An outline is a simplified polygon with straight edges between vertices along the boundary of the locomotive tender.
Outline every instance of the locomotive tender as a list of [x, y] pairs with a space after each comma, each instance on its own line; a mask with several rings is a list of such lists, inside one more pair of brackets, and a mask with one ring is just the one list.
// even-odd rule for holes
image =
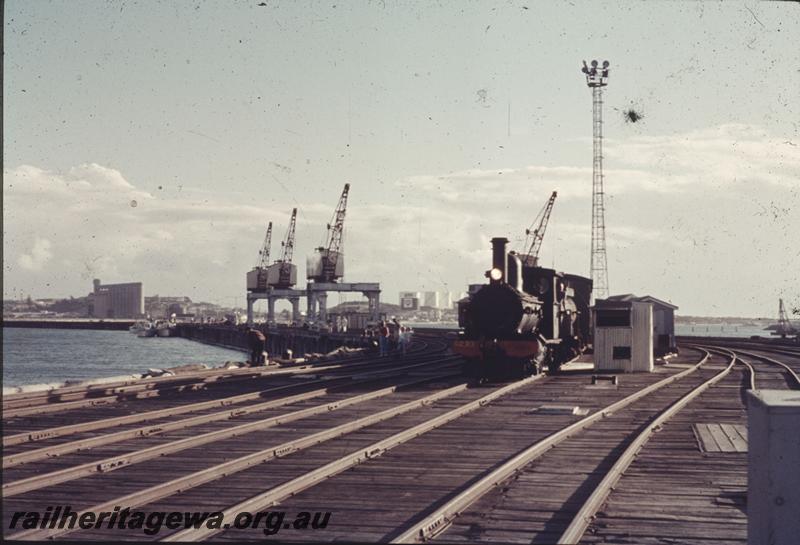
[[534, 261], [507, 250], [508, 239], [496, 236], [492, 241], [493, 252], [492, 267], [486, 274], [490, 283], [483, 286], [459, 304], [459, 326], [463, 329], [453, 344], [453, 352], [462, 355], [467, 359], [465, 370], [467, 374], [480, 379], [497, 379], [522, 378], [541, 371], [546, 366], [551, 373], [557, 371], [563, 363], [580, 354], [589, 340], [590, 330], [590, 314], [589, 309], [592, 286], [591, 279], [536, 266]]

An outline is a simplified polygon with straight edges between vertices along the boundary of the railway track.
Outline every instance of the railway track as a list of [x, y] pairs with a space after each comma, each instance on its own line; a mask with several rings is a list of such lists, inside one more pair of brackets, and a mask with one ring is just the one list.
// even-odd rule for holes
[[[614, 469], [595, 490], [560, 539], [564, 543], [642, 543], [687, 542], [703, 544], [747, 543], [747, 415], [745, 391], [757, 388], [800, 389], [792, 370], [783, 361], [739, 349], [714, 346], [707, 349], [728, 356], [740, 365], [701, 394], [686, 400], [669, 418], [650, 425], [659, 432], [637, 440], [619, 460]], [[743, 356], [754, 357], [749, 362]]]
[[[588, 383], [587, 375], [549, 377], [539, 376], [506, 385], [468, 388], [457, 375], [443, 376], [439, 367], [439, 375], [404, 379], [410, 383], [397, 387], [373, 384], [367, 392], [341, 391], [323, 398], [297, 401], [244, 417], [243, 424], [250, 430], [237, 436], [236, 429], [212, 423], [219, 427], [209, 430], [204, 423], [193, 429], [160, 434], [155, 453], [141, 453], [154, 437], [127, 439], [84, 451], [13, 466], [4, 471], [4, 515], [7, 519], [12, 512], [68, 502], [73, 510], [103, 511], [121, 505], [154, 511], [168, 505], [172, 511], [191, 504], [202, 510], [211, 505], [221, 510], [241, 510], [243, 499], [269, 504], [326, 484], [405, 450], [417, 451], [417, 442], [431, 436], [433, 448], [426, 457], [448, 448], [446, 439], [456, 433], [467, 445], [475, 443], [470, 418], [480, 420], [489, 427], [499, 411], [516, 412], [529, 403], [546, 403], [565, 398], [577, 383]], [[142, 531], [96, 530], [67, 531], [41, 529], [7, 533], [13, 539], [37, 539], [62, 535], [74, 539], [95, 539], [112, 536], [116, 539], [142, 539]], [[615, 399], [638, 390], [642, 384], [629, 384], [616, 389], [597, 389], [597, 399]], [[577, 419], [573, 414], [543, 417], [551, 431], [557, 431], [559, 424]], [[475, 460], [473, 470], [454, 470], [455, 478], [469, 480], [469, 473], [479, 473], [482, 460]], [[113, 451], [123, 463], [115, 465], [111, 457], [97, 458]], [[665, 377], [660, 374], [641, 378], [650, 384]], [[503, 460], [503, 448], [490, 453], [493, 460]], [[337, 404], [335, 410], [328, 410], [323, 402]], [[528, 440], [522, 435], [515, 441], [520, 446]], [[209, 441], [197, 446], [195, 440]], [[163, 531], [154, 537], [166, 537]]]
[[[592, 385], [586, 372], [539, 376], [505, 385], [467, 386], [456, 372], [455, 361], [436, 354], [436, 365], [413, 361], [401, 375], [379, 372], [347, 381], [326, 377], [303, 382], [304, 391], [280, 390], [227, 408], [220, 404], [159, 421], [122, 422], [89, 430], [14, 444], [4, 460], [4, 520], [6, 537], [16, 539], [161, 539], [182, 541], [264, 539], [263, 527], [237, 528], [232, 524], [239, 513], [278, 510], [288, 513], [312, 511], [331, 512], [330, 523], [312, 532], [280, 531], [279, 540], [415, 542], [421, 539], [479, 542], [620, 542], [637, 535], [635, 542], [652, 543], [671, 521], [676, 536], [716, 539], [714, 532], [736, 541], [742, 536], [741, 487], [746, 475], [746, 454], [730, 452], [725, 464], [713, 463], [718, 454], [700, 451], [701, 438], [713, 442], [715, 434], [741, 430], [745, 413], [742, 398], [752, 375], [758, 387], [774, 384], [790, 387], [791, 373], [770, 356], [729, 352], [708, 346], [660, 367], [650, 375], [622, 375], [618, 385], [601, 379]], [[148, 536], [139, 528], [39, 528], [9, 531], [9, 518], [16, 511], [42, 511], [50, 505], [69, 505], [77, 512], [99, 512], [128, 507], [146, 512], [221, 511], [228, 528], [160, 529]], [[679, 519], [682, 496], [698, 510]], [[138, 400], [137, 418], [156, 400]], [[657, 493], [655, 499], [644, 497], [652, 480]], [[721, 511], [731, 524], [714, 523]], [[142, 432], [154, 426], [164, 428], [151, 435]]]
[[[758, 389], [800, 389], [800, 354], [794, 355], [789, 355], [784, 351], [780, 350], [776, 351], [770, 348], [753, 349], [743, 350], [739, 348], [726, 348], [732, 351], [749, 367], [753, 383], [751, 388], [756, 389], [755, 378], [756, 374], [754, 367], [759, 367]], [[775, 358], [777, 353], [780, 359]]]
[[[710, 377], [697, 373], [697, 386], [691, 385], [683, 396], [657, 410], [661, 404], [651, 395], [645, 402], [647, 412], [654, 411], [642, 426], [635, 425], [643, 420], [642, 407], [630, 406], [634, 413], [618, 412], [586, 432], [553, 448], [533, 464], [528, 465], [500, 490], [475, 502], [475, 497], [483, 494], [479, 484], [467, 490], [440, 511], [408, 531], [397, 540], [407, 542], [435, 535], [444, 526], [452, 525], [440, 535], [444, 541], [492, 541], [530, 543], [578, 543], [615, 486], [649, 440], [685, 407], [702, 396], [730, 374], [737, 360], [749, 367], [755, 380], [754, 363], [739, 360], [742, 353], [716, 349], [717, 353], [730, 357], [723, 369], [713, 363], [706, 366]], [[727, 451], [741, 451], [746, 445], [746, 429], [742, 424], [718, 423], [698, 424], [693, 428], [697, 441], [706, 440]], [[759, 356], [758, 379], [762, 387], [798, 387], [790, 367], [772, 358]], [[510, 463], [505, 472], [499, 470], [486, 484], [499, 481], [512, 470], [518, 471], [525, 459]], [[662, 481], [669, 482], [672, 469], [664, 459], [658, 467]], [[650, 536], [660, 544], [668, 533], [663, 525]], [[711, 537], [714, 530], [713, 526], [691, 537]], [[738, 477], [746, 479], [746, 465], [740, 465]], [[715, 393], [730, 398], [730, 390], [718, 389]], [[684, 537], [685, 528], [676, 532], [676, 540]], [[700, 483], [683, 482], [685, 490]], [[680, 505], [673, 495], [667, 503]], [[740, 403], [741, 396], [733, 395], [733, 403]], [[651, 513], [653, 520], [659, 520], [659, 512]], [[744, 407], [740, 407], [738, 417], [745, 415]], [[669, 400], [668, 390], [659, 392]], [[671, 524], [680, 519], [680, 515], [674, 515]], [[645, 496], [639, 500], [646, 504], [649, 498]], [[718, 444], [716, 434], [723, 434]], [[676, 388], [689, 385], [685, 381]], [[640, 490], [648, 488], [640, 484]]]
[[226, 395], [226, 390], [214, 391], [215, 397], [210, 397], [209, 392], [204, 392], [200, 400], [179, 396], [164, 399], [123, 403], [102, 409], [97, 407], [65, 409], [56, 414], [4, 418], [4, 450], [3, 469], [18, 465], [137, 437], [144, 437], [214, 422], [234, 419], [291, 403], [319, 397], [342, 387], [348, 387], [400, 374], [424, 372], [433, 365], [449, 365], [459, 360], [452, 357], [444, 357], [435, 352], [406, 358], [401, 361], [386, 359], [374, 360], [366, 370], [350, 368], [325, 375], [300, 375], [307, 380], [292, 380], [295, 376], [286, 377], [277, 383], [270, 381], [265, 389], [263, 381], [254, 382], [249, 389], [260, 386], [264, 388], [242, 394]]
[[[267, 367], [235, 369], [236, 374], [230, 376], [230, 370], [214, 369], [186, 376], [170, 377], [169, 388], [152, 389], [151, 379], [141, 379], [130, 384], [139, 389], [133, 393], [109, 384], [71, 388], [71, 395], [81, 395], [83, 399], [72, 401], [53, 401], [61, 397], [60, 390], [37, 393], [37, 401], [25, 394], [8, 395], [3, 411], [3, 447], [25, 441], [20, 438], [8, 439], [12, 435], [52, 428], [70, 420], [86, 421], [95, 419], [129, 415], [144, 411], [189, 405], [205, 401], [229, 398], [232, 404], [240, 400], [246, 401], [247, 397], [235, 398], [240, 394], [262, 394], [265, 389], [283, 387], [287, 390], [304, 382], [311, 385], [314, 380], [351, 377], [355, 373], [369, 373], [392, 369], [398, 365], [398, 360], [387, 358], [382, 359], [361, 356], [327, 364], [315, 364], [274, 368]], [[402, 360], [402, 364], [423, 363], [437, 360], [445, 351], [445, 345], [439, 342], [429, 349], [429, 343], [420, 343], [415, 351]], [[24, 406], [16, 407], [19, 395], [25, 395]], [[99, 390], [101, 397], [96, 397]]]

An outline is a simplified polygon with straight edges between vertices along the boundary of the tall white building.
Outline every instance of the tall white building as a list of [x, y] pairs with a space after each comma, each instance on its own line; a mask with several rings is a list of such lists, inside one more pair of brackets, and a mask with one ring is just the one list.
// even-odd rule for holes
[[453, 295], [450, 291], [441, 292], [439, 301], [442, 309], [453, 309]]
[[422, 306], [425, 307], [436, 308], [440, 308], [440, 302], [439, 293], [435, 291], [428, 291], [423, 294]]

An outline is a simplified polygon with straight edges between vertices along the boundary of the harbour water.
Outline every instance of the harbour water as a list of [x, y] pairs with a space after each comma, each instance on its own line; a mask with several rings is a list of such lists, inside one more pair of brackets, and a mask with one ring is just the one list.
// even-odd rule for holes
[[144, 373], [150, 368], [166, 368], [185, 364], [202, 363], [210, 367], [220, 366], [227, 361], [244, 361], [246, 357], [244, 353], [177, 338], [140, 338], [126, 331], [3, 328], [3, 388], [6, 393], [9, 388], [28, 385], [60, 384], [66, 382]]
[[[705, 324], [699, 323], [697, 324], [676, 324], [675, 329], [676, 335], [681, 336], [716, 337], [747, 338], [753, 336], [772, 337], [771, 332], [758, 325], [744, 324], [737, 324], [715, 323]], [[454, 322], [404, 322], [403, 325], [408, 325], [415, 328], [458, 329], [458, 324]]]
[[739, 324], [723, 324], [719, 323], [707, 324], [675, 324], [675, 331], [676, 335], [681, 336], [723, 337], [740, 338], [748, 338], [752, 336], [773, 337], [770, 330], [765, 330], [762, 326], [758, 326]]

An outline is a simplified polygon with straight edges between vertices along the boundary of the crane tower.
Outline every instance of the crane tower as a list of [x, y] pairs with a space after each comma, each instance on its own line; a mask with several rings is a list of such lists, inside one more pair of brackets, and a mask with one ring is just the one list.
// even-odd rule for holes
[[316, 248], [314, 255], [309, 257], [307, 265], [307, 275], [309, 280], [326, 283], [335, 282], [343, 277], [344, 263], [342, 252], [343, 246], [343, 234], [344, 222], [350, 185], [346, 183], [331, 221], [327, 227], [328, 231], [325, 246]]
[[609, 72], [609, 61], [603, 61], [602, 68], [598, 68], [598, 61], [592, 59], [590, 68], [584, 60], [582, 70], [585, 75], [587, 84], [592, 89], [593, 115], [593, 186], [592, 209], [592, 226], [590, 276], [593, 282], [592, 299], [608, 297], [609, 291], [604, 212], [604, 192], [602, 142], [603, 138], [602, 125], [602, 88], [606, 86]]
[[275, 265], [278, 269], [278, 278], [274, 286], [282, 289], [291, 288], [296, 282], [296, 267], [292, 262], [295, 239], [296, 222], [297, 208], [294, 208], [291, 215], [290, 221], [285, 239], [282, 243], [283, 250], [281, 258], [277, 260]]
[[267, 285], [267, 270], [269, 265], [272, 231], [272, 222], [269, 222], [263, 244], [259, 254], [259, 260], [253, 269], [246, 274], [246, 285], [248, 291], [263, 291]]
[[[525, 247], [528, 248], [526, 253], [520, 257], [524, 265], [528, 267], [534, 267], [538, 266], [538, 256], [556, 197], [558, 193], [554, 190], [549, 199], [543, 208], [534, 220], [530, 228], [526, 229], [526, 242]], [[528, 245], [528, 240], [532, 241]]]
[[782, 297], [779, 301], [779, 319], [777, 329], [771, 334], [778, 335], [784, 338], [788, 335], [793, 335], [799, 332], [792, 326], [785, 308]]

